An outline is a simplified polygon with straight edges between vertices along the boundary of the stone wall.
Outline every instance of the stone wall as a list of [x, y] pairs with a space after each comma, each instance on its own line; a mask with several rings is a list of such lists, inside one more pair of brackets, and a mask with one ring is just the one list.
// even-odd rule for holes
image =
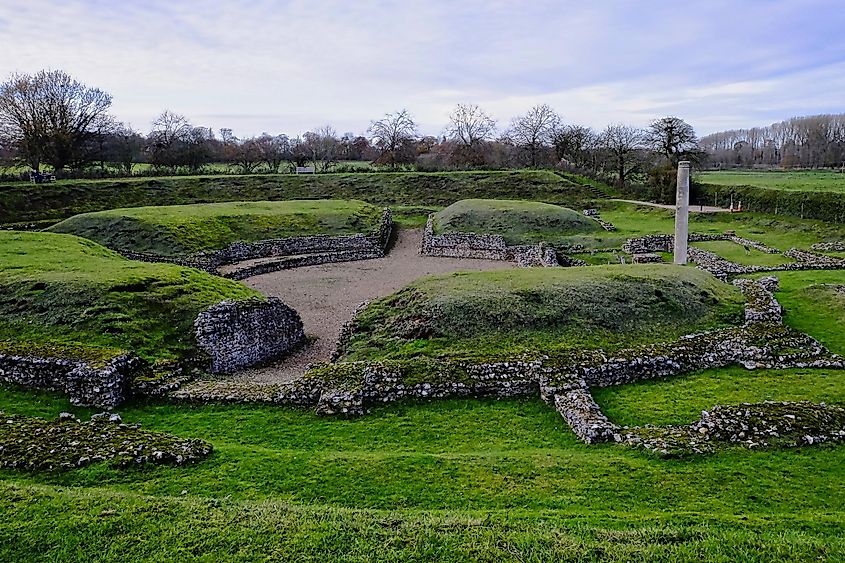
[[79, 406], [90, 406], [110, 409], [119, 405], [128, 397], [131, 383], [135, 376], [148, 370], [149, 366], [141, 359], [133, 355], [122, 355], [114, 358], [102, 366], [95, 366], [87, 361], [57, 358], [0, 354], [0, 382], [28, 388], [61, 392], [67, 394], [72, 404]]
[[812, 245], [811, 248], [818, 251], [825, 252], [845, 252], [845, 243], [841, 242], [827, 242], [825, 243], [817, 243]]
[[[659, 252], [672, 252], [674, 248], [674, 236], [666, 234], [655, 234], [629, 239], [622, 246], [623, 252], [630, 254], [641, 254]], [[722, 234], [690, 234], [688, 238], [689, 242], [729, 241], [739, 245], [755, 249], [768, 254], [779, 254], [780, 251], [758, 242], [740, 237], [729, 232]]]
[[432, 213], [428, 218], [421, 242], [420, 255], [455, 258], [498, 260], [516, 262], [519, 267], [552, 267], [560, 265], [556, 251], [546, 244], [508, 246], [501, 235], [489, 234], [459, 233], [435, 234], [433, 226], [434, 217]]
[[[735, 282], [747, 299], [745, 325], [686, 336], [675, 341], [641, 346], [607, 353], [601, 350], [571, 352], [552, 357], [541, 355], [487, 363], [426, 359], [326, 364], [314, 367], [300, 380], [285, 385], [236, 388], [209, 382], [203, 387], [176, 393], [175, 398], [194, 401], [230, 400], [314, 407], [320, 415], [359, 416], [375, 406], [409, 398], [428, 399], [455, 397], [495, 397], [538, 396], [555, 407], [579, 438], [587, 443], [616, 442], [664, 454], [707, 451], [707, 433], [718, 427], [711, 435], [723, 441], [741, 440], [725, 435], [746, 422], [722, 423], [711, 415], [688, 427], [621, 427], [608, 419], [593, 398], [590, 389], [666, 377], [737, 364], [749, 369], [822, 368], [844, 369], [845, 362], [809, 336], [783, 326], [780, 306], [774, 296], [778, 279], [769, 277], [758, 280], [739, 280]], [[801, 438], [796, 443], [845, 439], [845, 430], [839, 422], [842, 412], [826, 413], [831, 420], [813, 430], [809, 439]], [[734, 412], [725, 408], [714, 412]], [[759, 421], [752, 416], [747, 421]]]
[[[177, 258], [144, 253], [122, 252], [125, 257], [135, 260], [150, 262], [166, 262], [201, 269], [217, 275], [222, 266], [275, 257], [288, 257], [292, 259], [265, 263], [259, 269], [262, 274], [273, 270], [273, 265], [280, 269], [332, 262], [378, 258], [383, 257], [389, 245], [393, 228], [392, 211], [385, 207], [378, 229], [371, 235], [358, 234], [337, 236], [319, 235], [273, 239], [251, 242], [235, 242], [223, 249], [206, 252], [200, 252], [189, 256]], [[247, 276], [240, 274], [227, 275], [235, 279], [242, 279]]]
[[195, 321], [195, 335], [198, 346], [210, 359], [210, 372], [215, 373], [231, 373], [240, 369], [274, 360], [294, 350], [305, 341], [303, 325], [299, 314], [276, 298], [271, 297], [266, 300], [256, 299], [241, 301], [225, 301], [215, 305], [200, 314]]
[[584, 215], [593, 219], [598, 222], [605, 231], [612, 232], [616, 230], [615, 226], [613, 224], [602, 219], [598, 210], [596, 209], [585, 209], [583, 212]]

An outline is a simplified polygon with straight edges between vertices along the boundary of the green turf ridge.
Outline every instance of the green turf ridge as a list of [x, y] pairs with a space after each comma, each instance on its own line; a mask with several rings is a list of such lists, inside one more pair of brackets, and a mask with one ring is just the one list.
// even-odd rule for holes
[[259, 293], [239, 283], [214, 276], [198, 270], [171, 265], [131, 261], [91, 241], [70, 235], [44, 233], [0, 232], [0, 340], [7, 347], [24, 352], [30, 342], [35, 353], [49, 349], [70, 353], [73, 357], [110, 355], [119, 350], [133, 351], [152, 361], [182, 358], [194, 354], [193, 322], [199, 312], [220, 301], [261, 297]]
[[395, 359], [423, 356], [486, 360], [530, 352], [597, 348], [612, 349], [650, 342], [669, 340], [697, 331], [739, 323], [742, 317], [744, 300], [736, 288], [718, 281], [708, 273], [697, 269], [664, 265], [630, 265], [550, 269], [537, 268], [498, 272], [460, 273], [423, 278], [390, 296], [374, 301], [358, 315], [355, 330], [345, 346], [346, 360]]
[[491, 234], [501, 235], [507, 243], [512, 245], [545, 242], [552, 244], [560, 244], [568, 241], [570, 236], [601, 232], [602, 228], [597, 222], [574, 210], [559, 206], [530, 201], [517, 200], [467, 199], [453, 204], [434, 215], [434, 230], [436, 234], [462, 233]]
[[81, 213], [128, 207], [173, 205], [233, 201], [271, 201], [301, 199], [359, 199], [378, 206], [410, 205], [423, 206], [446, 206], [461, 199], [477, 197], [490, 198], [518, 197], [578, 207], [589, 203], [594, 197], [586, 185], [587, 180], [574, 175], [564, 178], [546, 170], [516, 170], [518, 171], [419, 173], [352, 173], [334, 174], [171, 177], [148, 179], [62, 181], [47, 185], [16, 184], [0, 185], [0, 224], [51, 219], [62, 219]]
[[77, 215], [50, 227], [48, 231], [85, 237], [115, 250], [146, 253], [168, 256], [181, 256], [203, 251], [220, 250], [235, 242], [252, 242], [269, 239], [317, 235], [330, 235], [373, 234], [378, 230], [383, 209], [360, 201], [348, 200], [290, 200], [288, 201], [234, 202], [172, 206], [125, 208]]

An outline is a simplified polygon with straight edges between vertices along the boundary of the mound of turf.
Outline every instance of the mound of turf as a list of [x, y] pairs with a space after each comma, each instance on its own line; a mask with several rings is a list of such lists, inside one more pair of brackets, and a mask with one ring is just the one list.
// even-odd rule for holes
[[496, 234], [502, 235], [509, 244], [519, 244], [545, 241], [554, 243], [576, 235], [582, 235], [602, 231], [600, 225], [595, 221], [574, 210], [554, 205], [530, 201], [483, 199], [465, 199], [457, 202], [435, 214], [434, 228], [436, 233], [463, 233]]
[[515, 171], [420, 173], [353, 173], [345, 174], [232, 176], [228, 175], [112, 180], [64, 180], [46, 186], [23, 183], [0, 185], [0, 224], [52, 220], [60, 220], [80, 213], [128, 207], [234, 201], [273, 201], [297, 199], [357, 199], [381, 206], [410, 205], [445, 206], [461, 199], [473, 197], [496, 198], [518, 197], [573, 206], [586, 205], [595, 198], [590, 180], [573, 174], [559, 175], [545, 170], [519, 170]]
[[197, 270], [164, 264], [154, 264], [131, 261], [93, 242], [75, 236], [47, 233], [0, 232], [0, 347], [23, 354], [30, 345], [34, 352], [52, 350], [63, 356], [79, 355], [87, 359], [96, 359], [99, 350], [105, 358], [113, 356], [115, 350], [133, 350], [150, 359], [174, 359], [194, 351], [193, 322], [199, 312], [225, 299], [236, 300], [259, 296], [256, 292], [236, 282], [216, 277]]
[[421, 279], [392, 295], [372, 303], [359, 315], [356, 328], [344, 351], [348, 359], [403, 358], [421, 355], [476, 358], [483, 357], [497, 358], [527, 351], [553, 352], [557, 350], [600, 347], [605, 349], [674, 338], [701, 330], [741, 321], [744, 300], [736, 288], [718, 281], [708, 273], [697, 269], [664, 265], [629, 265], [563, 269], [527, 269], [493, 272], [461, 273]]
[[250, 242], [268, 239], [322, 234], [339, 235], [362, 233], [369, 234], [377, 230], [382, 214], [381, 208], [355, 200], [291, 200], [274, 202], [238, 202], [152, 207], [125, 208], [77, 215], [53, 226], [48, 230], [58, 233], [72, 234], [90, 239], [115, 250], [151, 253], [167, 256], [180, 256], [196, 252], [221, 249], [236, 241]]

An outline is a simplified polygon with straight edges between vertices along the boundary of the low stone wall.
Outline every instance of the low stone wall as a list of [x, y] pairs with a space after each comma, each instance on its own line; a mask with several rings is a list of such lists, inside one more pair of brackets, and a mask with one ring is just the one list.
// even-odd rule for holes
[[508, 246], [502, 236], [490, 234], [452, 233], [436, 235], [433, 228], [434, 216], [430, 214], [423, 234], [420, 250], [421, 255], [452, 258], [496, 260], [516, 262], [519, 267], [551, 267], [560, 265], [555, 250], [545, 244]]
[[825, 243], [817, 243], [812, 245], [811, 248], [818, 251], [825, 252], [845, 252], [845, 243], [841, 242], [827, 242]]
[[86, 361], [57, 358], [0, 354], [0, 382], [20, 386], [24, 388], [55, 391], [67, 394], [72, 404], [79, 406], [88, 406], [111, 409], [121, 404], [128, 396], [132, 379], [150, 368], [146, 363], [136, 356], [127, 354], [116, 357], [103, 366], [93, 366]]
[[655, 263], [663, 263], [663, 259], [661, 255], [654, 253], [645, 253], [641, 254], [632, 254], [632, 263], [636, 264]]
[[[185, 257], [172, 257], [150, 254], [130, 252], [121, 252], [125, 257], [135, 260], [150, 262], [166, 262], [201, 269], [217, 275], [222, 266], [255, 260], [277, 257], [291, 257], [290, 261], [269, 262], [263, 265], [261, 273], [276, 271], [270, 268], [274, 265], [281, 269], [332, 262], [378, 258], [383, 257], [389, 245], [393, 227], [392, 211], [385, 207], [378, 229], [371, 235], [358, 234], [337, 236], [319, 235], [273, 239], [251, 242], [235, 242], [223, 249], [207, 252], [201, 252]], [[233, 273], [227, 276], [236, 279], [244, 279], [247, 275]]]
[[[710, 419], [680, 430], [664, 427], [620, 427], [606, 417], [590, 393], [590, 388], [623, 384], [648, 379], [676, 376], [691, 372], [737, 364], [749, 369], [822, 368], [843, 369], [844, 359], [830, 353], [812, 338], [782, 325], [781, 309], [774, 296], [778, 279], [770, 277], [755, 281], [738, 279], [735, 283], [748, 298], [744, 326], [685, 336], [676, 341], [608, 352], [598, 350], [569, 353], [553, 357], [541, 356], [478, 364], [459, 361], [426, 359], [326, 364], [314, 367], [301, 379], [290, 384], [236, 389], [208, 381], [204, 387], [178, 391], [175, 398], [186, 400], [226, 400], [266, 402], [314, 407], [320, 415], [359, 416], [374, 406], [409, 398], [494, 397], [538, 396], [554, 406], [580, 439], [588, 443], [613, 441], [665, 454], [677, 451], [678, 436], [685, 437], [685, 452], [705, 451], [698, 441], [686, 439], [692, 434], [703, 435], [702, 426], [712, 423]], [[840, 429], [832, 422], [819, 431], [822, 440], [845, 436], [845, 428]]]
[[[630, 254], [642, 254], [658, 252], [672, 252], [674, 248], [674, 236], [667, 234], [655, 234], [629, 239], [622, 246], [623, 252]], [[690, 234], [688, 238], [689, 242], [729, 241], [739, 245], [755, 249], [768, 254], [780, 254], [779, 250], [758, 242], [728, 233], [724, 234]]]
[[210, 357], [210, 372], [215, 373], [231, 373], [240, 369], [274, 360], [294, 350], [305, 341], [302, 322], [298, 313], [276, 298], [271, 297], [266, 300], [256, 299], [241, 301], [225, 301], [215, 305], [200, 314], [195, 321], [195, 335], [198, 347]]
[[732, 262], [706, 250], [695, 247], [688, 247], [688, 258], [696, 264], [698, 268], [708, 271], [719, 279], [726, 280], [732, 276], [766, 272], [845, 269], [845, 260], [813, 253], [796, 249], [791, 249], [783, 253], [784, 256], [799, 261], [775, 265], [745, 265]]
[[596, 209], [585, 209], [583, 212], [584, 215], [593, 219], [598, 222], [605, 231], [612, 232], [616, 230], [615, 226], [613, 224], [602, 219], [598, 210]]

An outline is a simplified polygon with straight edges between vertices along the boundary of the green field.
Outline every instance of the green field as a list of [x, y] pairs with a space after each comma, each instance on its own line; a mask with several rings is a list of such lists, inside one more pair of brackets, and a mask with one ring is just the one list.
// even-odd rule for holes
[[324, 234], [328, 235], [371, 234], [378, 230], [382, 213], [381, 208], [358, 201], [328, 200], [290, 200], [278, 202], [236, 202], [174, 206], [128, 208], [82, 214], [67, 219], [49, 228], [52, 232], [70, 234], [85, 237], [115, 250], [151, 253], [168, 256], [179, 256], [202, 251], [219, 250], [237, 241], [250, 242], [267, 239]]
[[724, 186], [747, 186], [792, 191], [816, 191], [845, 192], [845, 173], [830, 171], [749, 171], [737, 170], [735, 171], [707, 171], [698, 173], [698, 178], [702, 183]]
[[225, 299], [240, 300], [260, 295], [244, 285], [196, 270], [172, 265], [131, 261], [93, 242], [69, 234], [0, 232], [0, 346], [20, 351], [23, 345], [53, 349], [59, 352], [87, 356], [112, 356], [114, 350], [132, 350], [151, 360], [179, 358], [194, 352], [193, 322], [199, 312]]
[[502, 236], [508, 244], [528, 244], [542, 241], [557, 244], [568, 241], [575, 235], [580, 235], [602, 231], [601, 226], [595, 221], [574, 210], [559, 206], [530, 201], [512, 200], [469, 199], [458, 201], [434, 215], [434, 229], [437, 234], [458, 233], [497, 234]]
[[629, 266], [553, 269], [535, 268], [512, 271], [461, 273], [421, 279], [391, 296], [373, 302], [358, 317], [358, 326], [347, 348], [349, 359], [407, 358], [422, 355], [431, 356], [499, 358], [537, 350], [547, 353], [559, 350], [601, 347], [607, 349], [627, 345], [671, 339], [707, 328], [740, 323], [744, 300], [734, 287], [718, 281], [702, 270], [665, 265]]

